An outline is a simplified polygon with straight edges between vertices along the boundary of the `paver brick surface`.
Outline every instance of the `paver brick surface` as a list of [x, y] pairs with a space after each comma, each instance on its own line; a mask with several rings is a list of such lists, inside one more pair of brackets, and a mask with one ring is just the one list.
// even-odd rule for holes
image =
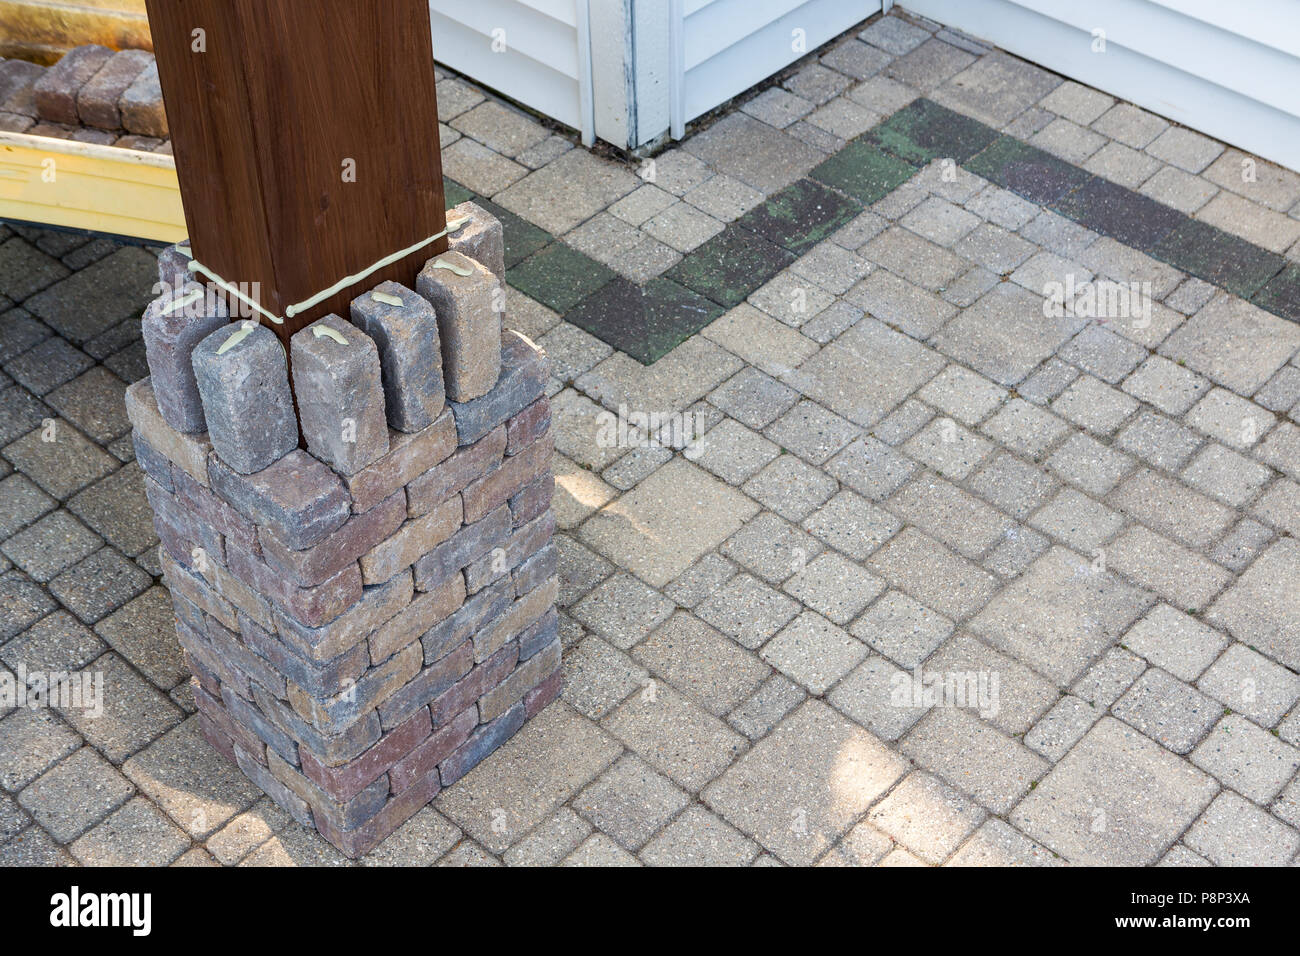
[[[162, 416], [147, 386], [125, 387], [147, 373], [140, 320], [158, 275], [154, 249], [14, 224], [0, 231], [0, 677], [66, 669], [105, 677], [104, 709], [0, 707], [0, 862], [338, 865], [344, 858], [269, 802], [203, 739], [173, 622], [148, 500], [213, 492], [230, 504], [205, 542], [239, 555], [241, 518], [262, 514], [301, 552], [272, 548], [263, 558], [318, 577], [345, 517], [421, 521], [464, 488], [487, 515], [493, 472], [549, 416], [555, 434], [554, 477], [499, 505], [495, 521], [526, 523], [554, 491], [556, 546], [515, 578], [558, 564], [560, 613], [541, 631], [566, 671], [561, 697], [363, 860], [384, 864], [1288, 865], [1300, 850], [1300, 629], [1300, 425], [1300, 272], [1294, 264], [1300, 177], [1259, 160], [1254, 183], [1240, 180], [1244, 153], [948, 30], [894, 12], [819, 50], [783, 79], [637, 167], [578, 147], [456, 76], [440, 79], [448, 202], [488, 211], [503, 227], [460, 248], [505, 283], [505, 348], [536, 340], [548, 356], [480, 400], [443, 409], [443, 384], [426, 366], [433, 329], [373, 331], [384, 367], [424, 382], [420, 403], [390, 411], [389, 452], [368, 484], [305, 468], [301, 450], [246, 478], [218, 468], [202, 431], [158, 448], [127, 438], [127, 406], [151, 436]], [[456, 489], [408, 473], [420, 447], [450, 453], [507, 404], [524, 414], [459, 469]], [[470, 588], [500, 589], [487, 554], [466, 569]], [[129, 94], [114, 104], [128, 123], [151, 123]], [[1106, 283], [1136, 283], [1136, 297], [1108, 297]]]

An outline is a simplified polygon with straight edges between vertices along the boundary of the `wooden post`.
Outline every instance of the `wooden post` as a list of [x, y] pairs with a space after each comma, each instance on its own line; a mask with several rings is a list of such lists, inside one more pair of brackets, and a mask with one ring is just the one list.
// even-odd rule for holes
[[412, 287], [423, 263], [447, 248], [444, 237], [291, 316], [291, 308], [446, 229], [433, 57], [428, 0], [311, 0], [146, 0], [167, 111], [192, 252], [199, 263], [255, 300], [284, 324], [269, 323], [287, 347], [292, 334], [331, 311], [346, 317], [349, 303], [359, 293], [389, 279]]

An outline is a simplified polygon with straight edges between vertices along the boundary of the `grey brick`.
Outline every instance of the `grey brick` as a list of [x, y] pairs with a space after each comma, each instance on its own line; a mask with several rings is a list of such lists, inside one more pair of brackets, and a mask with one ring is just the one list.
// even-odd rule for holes
[[497, 278], [486, 266], [459, 253], [449, 252], [430, 261], [417, 279], [417, 291], [433, 304], [438, 320], [444, 359], [444, 376], [447, 395], [452, 401], [464, 403], [483, 397], [493, 390], [501, 371], [501, 313], [497, 309], [504, 290]]
[[[248, 476], [262, 471], [298, 447], [298, 433], [285, 354], [278, 337], [265, 326], [244, 324], [237, 330], [221, 330], [206, 337], [195, 347], [192, 360], [212, 444], [223, 462], [236, 472]], [[245, 336], [223, 354], [221, 350], [237, 335]]]
[[123, 94], [119, 103], [123, 126], [132, 133], [166, 140], [170, 132], [165, 111], [157, 66], [155, 62], [145, 69]]
[[113, 55], [113, 51], [103, 46], [89, 45], [75, 48], [64, 55], [60, 61], [37, 80], [34, 89], [35, 103], [42, 119], [48, 122], [78, 125], [80, 120], [77, 108], [77, 96], [80, 91], [108, 61]]
[[449, 251], [461, 254], [483, 265], [494, 274], [504, 289], [505, 277], [504, 238], [502, 226], [498, 219], [474, 202], [466, 201], [449, 210], [448, 222], [468, 216], [470, 221], [451, 234], [449, 240]]
[[230, 318], [224, 300], [199, 284], [191, 282], [182, 286], [173, 286], [146, 309], [142, 321], [142, 332], [155, 398], [166, 422], [177, 430], [189, 434], [207, 431], [191, 355], [200, 341], [228, 325]]
[[295, 333], [290, 344], [294, 387], [302, 433], [310, 453], [344, 475], [353, 475], [389, 452], [389, 443], [378, 350], [367, 334], [332, 314]]
[[342, 482], [323, 464], [297, 448], [269, 467], [252, 475], [240, 475], [214, 456], [209, 459], [209, 477], [214, 491], [240, 513], [259, 526], [268, 528], [285, 545], [293, 550], [304, 550], [343, 525], [350, 513], [350, 502]]
[[[386, 282], [356, 299], [351, 304], [351, 320], [374, 340], [380, 357], [388, 423], [396, 430], [407, 433], [416, 432], [433, 423], [445, 405], [441, 347], [437, 318], [431, 305], [414, 291], [394, 282]], [[403, 303], [399, 306], [381, 300], [377, 295], [398, 299]]]
[[102, 67], [80, 90], [77, 97], [77, 109], [80, 120], [84, 125], [109, 130], [118, 130], [122, 125], [119, 103], [122, 96], [146, 68], [154, 62], [152, 54], [139, 49], [123, 49], [113, 54]]
[[545, 390], [549, 373], [544, 355], [531, 341], [513, 330], [507, 330], [501, 339], [501, 374], [494, 387], [484, 395], [464, 403], [451, 402], [451, 409], [455, 419], [459, 442], [463, 446], [477, 442], [495, 428], [521, 411], [542, 395]]

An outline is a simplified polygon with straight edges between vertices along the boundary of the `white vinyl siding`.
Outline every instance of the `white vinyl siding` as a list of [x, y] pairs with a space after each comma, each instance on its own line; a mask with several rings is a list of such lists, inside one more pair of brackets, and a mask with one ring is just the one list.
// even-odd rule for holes
[[[1015, 54], [1241, 148], [1295, 169], [1300, 169], [1300, 7], [1294, 0], [1091, 0], [1086, 4], [1065, 0], [907, 0], [904, 8], [980, 37]], [[1094, 52], [1094, 31], [1105, 30], [1106, 52]]]
[[[703, 115], [792, 63], [881, 9], [881, 0], [473, 0], [430, 0], [435, 60], [472, 79], [565, 124], [624, 147], [639, 147], [667, 134], [673, 114], [684, 114], [684, 122]], [[494, 31], [503, 30], [504, 52], [493, 51]]]
[[[582, 131], [584, 124], [577, 0], [430, 0], [435, 60], [541, 113]], [[500, 31], [498, 46], [504, 44], [504, 53], [493, 49], [495, 31]]]
[[[724, 103], [797, 60], [881, 9], [880, 0], [684, 0], [684, 118], [688, 122]], [[801, 48], [795, 49], [795, 30], [803, 31]]]

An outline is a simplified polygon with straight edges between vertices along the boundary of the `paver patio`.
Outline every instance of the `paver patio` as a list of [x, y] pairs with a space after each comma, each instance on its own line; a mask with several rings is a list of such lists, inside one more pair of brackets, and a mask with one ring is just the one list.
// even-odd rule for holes
[[[558, 701], [361, 862], [368, 864], [1296, 864], [1300, 833], [1300, 175], [1258, 161], [1258, 178], [1241, 182], [1242, 153], [1017, 59], [896, 11], [818, 52], [701, 132], [637, 166], [593, 156], [454, 76], [439, 80], [449, 203], [473, 197], [505, 222], [510, 324], [551, 354], [566, 689]], [[0, 678], [78, 668], [104, 675], [104, 710], [0, 708], [0, 864], [345, 865], [338, 852], [292, 821], [200, 739], [121, 396], [146, 371], [138, 321], [157, 276], [149, 249], [0, 223]], [[621, 415], [689, 415], [673, 442], [658, 444]]]

